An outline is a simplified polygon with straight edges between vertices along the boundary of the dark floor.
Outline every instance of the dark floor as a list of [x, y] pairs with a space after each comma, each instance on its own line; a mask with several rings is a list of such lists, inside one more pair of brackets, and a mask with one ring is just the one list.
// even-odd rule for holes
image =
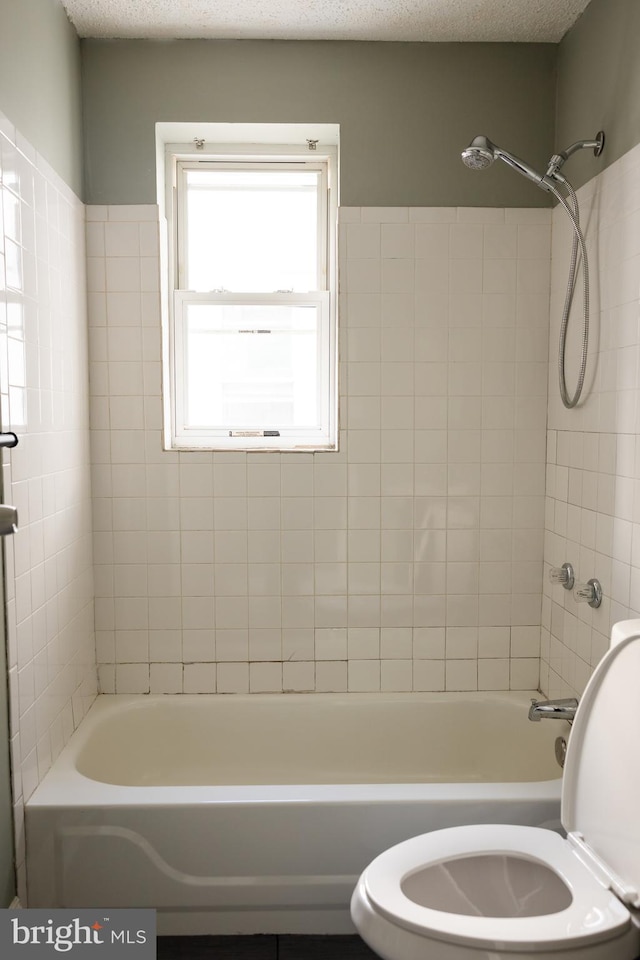
[[217, 936], [157, 937], [157, 960], [375, 960], [376, 956], [358, 936], [326, 936], [265, 935], [261, 936]]
[[328, 936], [264, 935], [260, 936], [204, 936], [182, 937], [157, 937], [157, 960], [380, 960], [358, 936]]

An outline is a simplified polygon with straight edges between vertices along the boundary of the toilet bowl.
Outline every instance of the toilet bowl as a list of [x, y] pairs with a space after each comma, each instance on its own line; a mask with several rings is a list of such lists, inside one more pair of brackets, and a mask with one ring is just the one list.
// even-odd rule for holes
[[365, 869], [352, 896], [351, 911], [354, 924], [367, 944], [386, 960], [636, 960], [640, 955], [640, 760], [637, 746], [640, 734], [640, 619], [614, 625], [610, 648], [592, 676], [576, 714], [564, 770], [561, 816], [567, 837], [542, 828], [508, 825], [483, 824], [449, 828], [415, 837], [383, 852]]

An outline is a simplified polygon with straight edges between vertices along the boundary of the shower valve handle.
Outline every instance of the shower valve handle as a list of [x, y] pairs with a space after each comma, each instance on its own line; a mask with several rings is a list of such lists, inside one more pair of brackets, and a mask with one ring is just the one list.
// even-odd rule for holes
[[603, 595], [600, 582], [595, 578], [583, 583], [577, 584], [574, 594], [575, 602], [586, 602], [593, 608], [598, 608], [601, 604]]
[[564, 563], [560, 568], [552, 567], [549, 572], [549, 578], [551, 582], [560, 584], [567, 590], [571, 590], [574, 585], [575, 579], [573, 567], [570, 563]]

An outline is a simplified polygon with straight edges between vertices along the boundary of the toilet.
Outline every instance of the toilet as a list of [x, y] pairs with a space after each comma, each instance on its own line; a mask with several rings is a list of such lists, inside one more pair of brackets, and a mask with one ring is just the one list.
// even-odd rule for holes
[[351, 900], [351, 917], [362, 938], [383, 960], [635, 960], [640, 957], [640, 620], [629, 620], [613, 625], [610, 648], [597, 667], [578, 706], [568, 748], [562, 787], [561, 820], [568, 837], [537, 827], [485, 824], [449, 828], [414, 837], [383, 852], [362, 873]]

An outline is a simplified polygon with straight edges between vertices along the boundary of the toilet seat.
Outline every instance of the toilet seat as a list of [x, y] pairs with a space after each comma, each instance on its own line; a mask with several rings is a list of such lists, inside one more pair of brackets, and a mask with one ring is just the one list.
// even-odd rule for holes
[[[572, 844], [555, 833], [531, 827], [507, 825], [472, 825], [441, 830], [413, 838], [382, 853], [364, 871], [360, 888], [374, 910], [388, 921], [420, 935], [468, 946], [517, 951], [527, 949], [533, 952], [584, 946], [621, 937], [631, 925], [630, 914], [613, 893], [600, 882], [578, 856]], [[565, 884], [572, 896], [571, 905], [554, 913], [524, 917], [496, 917], [465, 915], [434, 909], [418, 904], [404, 894], [402, 881], [419, 870], [458, 859], [488, 855], [502, 856], [507, 855], [537, 862], [555, 873]]]

